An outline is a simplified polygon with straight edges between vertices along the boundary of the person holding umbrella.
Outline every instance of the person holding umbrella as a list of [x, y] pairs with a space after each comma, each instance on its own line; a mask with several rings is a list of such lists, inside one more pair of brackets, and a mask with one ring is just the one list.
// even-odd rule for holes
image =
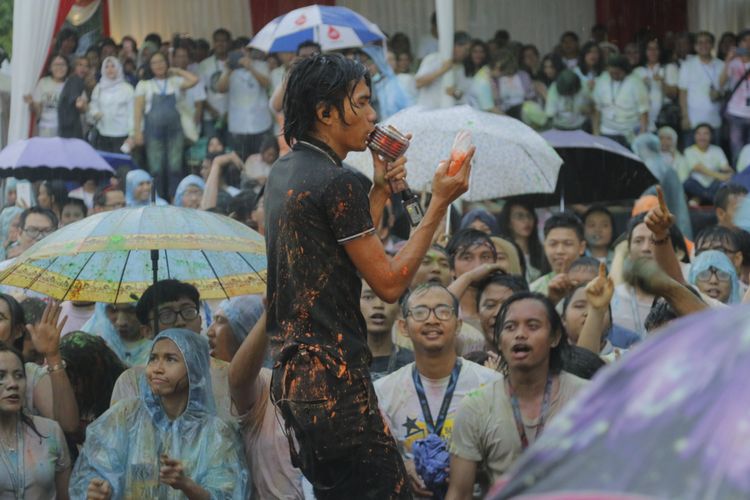
[[367, 346], [365, 322], [359, 308], [361, 282], [359, 272], [377, 295], [389, 302], [395, 302], [410, 284], [450, 203], [468, 190], [472, 147], [455, 176], [447, 175], [448, 162], [440, 163], [432, 184], [432, 201], [423, 219], [401, 251], [392, 260], [387, 256], [375, 231], [391, 191], [387, 180], [403, 180], [406, 174], [404, 157], [397, 159], [386, 174], [386, 163], [374, 154], [374, 181], [369, 197], [363, 182], [351, 171], [342, 167], [342, 159], [351, 151], [364, 151], [377, 116], [370, 102], [372, 95], [368, 70], [358, 62], [338, 55], [318, 55], [299, 61], [290, 71], [284, 102], [284, 136], [294, 149], [275, 163], [266, 184], [265, 203], [266, 252], [268, 257], [268, 332], [272, 341], [281, 339], [284, 345], [277, 356], [272, 381], [272, 396], [284, 420], [293, 459], [313, 485], [317, 498], [387, 498], [411, 498], [403, 461], [379, 411], [368, 368], [371, 356]]

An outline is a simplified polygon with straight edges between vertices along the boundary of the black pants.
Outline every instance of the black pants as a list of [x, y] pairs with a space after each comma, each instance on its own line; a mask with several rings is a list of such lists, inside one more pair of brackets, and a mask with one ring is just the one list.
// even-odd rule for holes
[[361, 498], [366, 499], [411, 499], [406, 472], [396, 444], [378, 409], [377, 401], [367, 368], [349, 369], [314, 346], [295, 346], [281, 354], [274, 370], [272, 382], [272, 397], [284, 420], [293, 464], [300, 468], [312, 485], [317, 499]]
[[235, 153], [241, 158], [243, 162], [251, 155], [260, 152], [261, 144], [264, 138], [269, 135], [269, 131], [268, 131], [257, 134], [237, 134], [229, 133], [228, 138], [228, 144]]
[[128, 137], [127, 136], [119, 137], [113, 137], [98, 135], [96, 139], [96, 143], [95, 145], [96, 149], [103, 151], [115, 153], [122, 153], [121, 148], [123, 144]]

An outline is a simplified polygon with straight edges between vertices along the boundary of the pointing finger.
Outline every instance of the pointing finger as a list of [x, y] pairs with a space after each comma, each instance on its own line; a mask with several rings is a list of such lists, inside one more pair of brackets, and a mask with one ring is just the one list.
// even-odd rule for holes
[[659, 206], [664, 216], [668, 216], [669, 212], [669, 211], [664, 199], [664, 195], [661, 186], [657, 186], [656, 188], [657, 192], [657, 195]]
[[606, 266], [604, 263], [600, 263], [599, 268], [599, 277], [602, 278], [606, 278], [606, 270], [607, 272]]

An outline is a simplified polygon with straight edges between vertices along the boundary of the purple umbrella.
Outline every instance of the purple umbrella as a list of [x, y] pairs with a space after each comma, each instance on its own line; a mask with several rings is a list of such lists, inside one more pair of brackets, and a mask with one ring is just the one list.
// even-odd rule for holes
[[635, 494], [662, 499], [750, 499], [750, 370], [750, 306], [736, 306], [684, 318], [649, 339], [616, 364], [601, 372], [550, 425], [509, 474], [510, 480], [495, 499], [524, 498], [547, 493], [599, 492]]
[[114, 174], [113, 168], [85, 141], [78, 139], [65, 139], [57, 137], [47, 138], [36, 137], [16, 142], [8, 146], [0, 152], [0, 177], [12, 177], [34, 181], [54, 178], [70, 180], [80, 180], [91, 177], [104, 177]]

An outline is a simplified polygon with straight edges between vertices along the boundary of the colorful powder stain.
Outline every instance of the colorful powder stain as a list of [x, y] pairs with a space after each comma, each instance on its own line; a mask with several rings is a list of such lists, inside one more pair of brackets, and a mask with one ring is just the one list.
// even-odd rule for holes
[[407, 266], [403, 266], [401, 270], [401, 274], [403, 277], [407, 277], [409, 272], [409, 271]]

